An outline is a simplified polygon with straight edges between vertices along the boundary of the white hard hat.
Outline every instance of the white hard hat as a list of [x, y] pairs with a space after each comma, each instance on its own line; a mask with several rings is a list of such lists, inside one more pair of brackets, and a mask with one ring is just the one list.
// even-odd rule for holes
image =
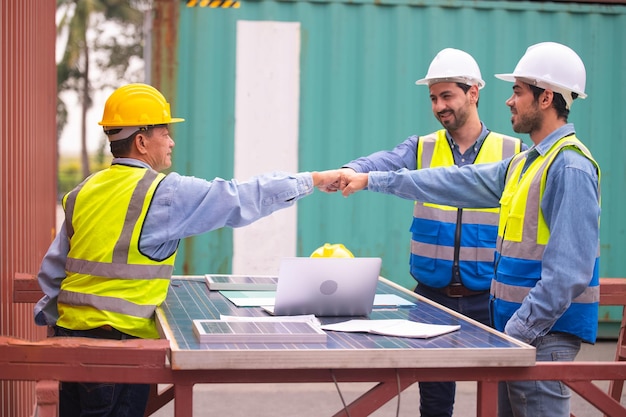
[[479, 90], [485, 86], [485, 82], [482, 78], [480, 70], [478, 65], [472, 56], [465, 52], [457, 49], [447, 48], [440, 51], [434, 58], [429, 67], [426, 77], [416, 81], [417, 85], [430, 85], [441, 82], [458, 82], [470, 85], [478, 85]]
[[570, 47], [554, 42], [544, 42], [530, 46], [515, 68], [513, 74], [496, 74], [495, 77], [507, 81], [515, 82], [516, 77], [524, 82], [544, 89], [548, 89], [561, 94], [564, 98], [569, 108], [573, 100], [571, 93], [573, 92], [583, 99], [587, 97], [585, 93], [586, 73], [585, 66], [581, 59]]

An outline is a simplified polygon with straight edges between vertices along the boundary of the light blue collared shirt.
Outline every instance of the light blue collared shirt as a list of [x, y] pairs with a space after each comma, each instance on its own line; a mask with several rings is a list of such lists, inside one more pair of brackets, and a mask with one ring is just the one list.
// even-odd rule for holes
[[[599, 181], [595, 166], [585, 157], [575, 151], [564, 150], [555, 159], [549, 170], [545, 191], [541, 204], [543, 215], [550, 231], [550, 238], [544, 252], [541, 279], [525, 299], [521, 307], [508, 322], [505, 328], [506, 333], [522, 341], [529, 342], [549, 332], [552, 326], [574, 299], [586, 289], [591, 280], [596, 257], [598, 253], [600, 208], [599, 203]], [[506, 174], [511, 158], [490, 164], [458, 166], [419, 170], [402, 169], [394, 172], [370, 172], [367, 189], [408, 199], [460, 207], [482, 208], [497, 207], [504, 188]], [[575, 132], [573, 124], [567, 124], [549, 134], [543, 141], [525, 152], [537, 152], [543, 156], [556, 141]]]
[[[278, 210], [292, 206], [299, 199], [312, 193], [314, 189], [311, 173], [290, 174], [279, 172], [275, 172], [254, 177], [244, 182], [217, 178], [211, 181], [172, 173], [168, 174], [158, 186], [145, 220], [139, 242], [142, 252], [157, 259], [162, 259], [175, 251], [180, 239], [225, 227], [235, 228], [245, 226]], [[64, 222], [57, 235], [43, 259], [38, 276], [39, 283], [45, 295], [36, 305], [34, 311], [36, 325], [51, 325], [57, 322], [58, 314], [56, 303], [62, 281], [65, 277], [65, 264], [70, 248]], [[146, 168], [150, 167], [141, 161], [127, 158], [115, 158], [112, 163]]]

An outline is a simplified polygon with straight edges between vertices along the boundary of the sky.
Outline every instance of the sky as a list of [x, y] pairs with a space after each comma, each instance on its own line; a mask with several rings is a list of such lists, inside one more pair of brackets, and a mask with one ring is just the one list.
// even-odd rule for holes
[[[81, 109], [76, 94], [66, 92], [61, 95], [68, 108], [68, 122], [63, 131], [59, 141], [58, 151], [61, 156], [75, 156], [80, 155], [81, 139]], [[102, 141], [106, 139], [101, 126], [97, 124], [101, 120], [102, 114], [102, 110], [107, 97], [112, 91], [94, 91], [94, 103], [92, 108], [87, 114], [87, 147], [90, 154], [95, 153], [101, 145]]]

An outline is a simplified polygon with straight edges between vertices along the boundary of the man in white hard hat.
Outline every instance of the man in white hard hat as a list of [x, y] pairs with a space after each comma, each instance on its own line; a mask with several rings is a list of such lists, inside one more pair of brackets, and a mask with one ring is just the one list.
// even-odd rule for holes
[[[458, 204], [465, 207], [500, 207], [495, 275], [491, 290], [492, 312], [496, 329], [536, 347], [537, 361], [574, 361], [582, 342], [595, 343], [598, 328], [599, 271], [600, 168], [589, 151], [576, 136], [574, 125], [568, 122], [570, 108], [575, 98], [585, 98], [586, 69], [579, 56], [567, 46], [552, 42], [544, 42], [529, 47], [512, 73], [495, 76], [513, 83], [513, 95], [505, 102], [510, 108], [513, 129], [519, 133], [528, 133], [534, 145], [528, 150], [499, 163], [465, 166], [461, 168], [396, 172], [374, 172], [344, 176], [341, 188], [346, 196], [367, 186], [369, 190], [443, 204]], [[541, 416], [569, 417], [570, 390], [559, 381], [513, 381], [500, 384], [499, 417]]]
[[[479, 118], [478, 107], [480, 90], [485, 85], [478, 65], [472, 56], [458, 49], [447, 48], [440, 51], [432, 61], [424, 78], [415, 83], [428, 86], [433, 114], [444, 129], [421, 136], [413, 135], [389, 151], [381, 151], [345, 164], [341, 172], [393, 171], [404, 168], [411, 170], [454, 165], [459, 166], [497, 161], [510, 157], [526, 147], [521, 140], [490, 131]], [[489, 290], [493, 272], [493, 263], [497, 231], [498, 209], [465, 209], [419, 202], [414, 205], [410, 262], [410, 274], [418, 282], [415, 292], [485, 324], [489, 325]], [[422, 417], [451, 417], [453, 412], [456, 384], [452, 382], [420, 382], [420, 412]]]
[[[171, 117], [169, 104], [161, 93], [152, 86], [136, 83], [116, 89], [106, 101], [101, 124], [108, 137], [114, 158], [110, 167], [92, 175], [62, 198], [66, 220], [41, 263], [38, 279], [45, 296], [35, 306], [35, 323], [52, 328], [55, 336], [107, 339], [158, 338], [154, 311], [166, 298], [180, 239], [225, 227], [241, 227], [293, 204], [313, 191], [313, 187], [338, 180], [338, 173], [271, 173], [252, 178], [245, 182], [229, 181], [217, 178], [211, 181], [173, 173], [159, 173], [170, 167], [174, 141], [170, 136], [169, 125], [185, 120]], [[150, 385], [130, 384], [61, 382], [59, 414], [64, 417], [110, 416], [144, 417]]]

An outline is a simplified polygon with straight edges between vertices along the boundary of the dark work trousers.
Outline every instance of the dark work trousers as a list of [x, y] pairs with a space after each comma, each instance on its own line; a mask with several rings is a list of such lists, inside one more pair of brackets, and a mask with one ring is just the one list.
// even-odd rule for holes
[[[107, 383], [101, 382], [91, 383], [61, 382], [59, 396], [59, 417], [144, 417], [148, 399], [150, 384], [133, 384]], [[114, 329], [96, 329], [83, 331], [66, 329], [54, 326], [54, 336], [71, 337], [82, 337], [119, 340], [135, 338]], [[121, 355], [125, 354], [120, 350]]]
[[[416, 293], [471, 318], [490, 327], [489, 300], [489, 291], [480, 294], [460, 297], [450, 297], [432, 288], [421, 285], [418, 285], [415, 290]], [[455, 397], [456, 386], [456, 382], [419, 382], [420, 402], [420, 413], [421, 417], [451, 417], [453, 413], [453, 409]]]

